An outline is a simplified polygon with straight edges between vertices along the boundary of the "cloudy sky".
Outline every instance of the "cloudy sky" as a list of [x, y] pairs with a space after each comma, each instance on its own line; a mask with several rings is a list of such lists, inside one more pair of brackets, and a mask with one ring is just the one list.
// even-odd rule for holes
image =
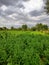
[[0, 27], [4, 26], [8, 27], [12, 26], [17, 27], [21, 26], [23, 24], [27, 24], [29, 26], [33, 26], [38, 23], [48, 24], [49, 26], [49, 16], [44, 12], [44, 8], [45, 4], [43, 1], [44, 0], [0, 0]]

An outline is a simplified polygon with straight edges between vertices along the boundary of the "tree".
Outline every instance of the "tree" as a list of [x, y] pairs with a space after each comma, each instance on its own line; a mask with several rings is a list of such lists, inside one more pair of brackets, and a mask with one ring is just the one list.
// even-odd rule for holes
[[46, 0], [46, 4], [45, 9], [46, 9], [46, 13], [49, 14], [49, 0]]
[[0, 30], [3, 30], [3, 28], [0, 28]]
[[11, 29], [12, 30], [15, 28], [12, 26]]
[[31, 30], [36, 31], [36, 27], [32, 27]]
[[41, 22], [40, 24], [36, 24], [36, 28], [38, 31], [42, 30], [43, 26]]
[[22, 25], [22, 30], [27, 30], [27, 28], [28, 28], [26, 24], [24, 25]]
[[48, 30], [48, 26], [44, 24], [44, 26], [41, 22], [40, 24], [36, 24], [35, 28], [37, 28], [35, 29], [39, 31], [42, 30]]
[[48, 26], [47, 25], [43, 25], [43, 30], [48, 30]]
[[3, 30], [7, 30], [7, 28], [5, 27], [3, 27]]

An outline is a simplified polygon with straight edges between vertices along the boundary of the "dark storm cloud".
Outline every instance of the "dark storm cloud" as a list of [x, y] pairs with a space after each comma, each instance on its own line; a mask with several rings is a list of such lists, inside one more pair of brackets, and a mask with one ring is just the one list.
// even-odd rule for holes
[[35, 10], [28, 13], [32, 16], [36, 16], [34, 17], [39, 16], [43, 14], [43, 11], [39, 11]]
[[0, 0], [1, 5], [7, 5], [5, 6], [13, 5], [19, 1], [20, 0]]
[[[10, 15], [14, 13], [15, 13], [19, 12], [17, 11], [20, 10], [20, 8], [24, 9], [25, 8], [21, 2], [22, 0], [0, 0], [0, 15], [1, 13], [0, 17], [2, 15]], [[7, 8], [7, 10], [3, 11], [1, 8], [4, 4]], [[24, 0], [25, 1], [27, 0]]]
[[29, 0], [22, 0], [25, 1], [31, 1]]
[[11, 6], [12, 7], [8, 7], [8, 9], [4, 11], [6, 13], [4, 14], [10, 15], [16, 12], [18, 10], [16, 8]]
[[17, 7], [22, 8], [26, 8], [22, 5], [24, 4], [18, 4]]
[[44, 16], [46, 17], [40, 18], [39, 22], [45, 22], [49, 24], [49, 16]]
[[0, 6], [4, 5], [8, 6], [13, 5], [11, 6], [15, 5], [19, 2], [25, 1], [25, 2], [30, 0], [0, 0]]
[[10, 6], [6, 9], [8, 10], [2, 11], [4, 10], [0, 9], [0, 16], [6, 16], [11, 15], [15, 13], [19, 14], [19, 11], [21, 14], [21, 12], [18, 7], [17, 9], [16, 6]]
[[1, 7], [3, 5], [10, 5], [11, 4], [9, 0], [0, 0]]

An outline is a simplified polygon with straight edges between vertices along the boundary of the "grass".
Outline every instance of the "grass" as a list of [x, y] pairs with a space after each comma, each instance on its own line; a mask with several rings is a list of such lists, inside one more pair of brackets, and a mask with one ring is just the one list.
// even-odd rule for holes
[[1, 32], [0, 30], [1, 34], [3, 32], [7, 32], [13, 34], [21, 34], [25, 33], [32, 34], [40, 34], [45, 35], [45, 32], [35, 31], [22, 31], [10, 30], [2, 30]]
[[0, 31], [0, 65], [49, 65], [49, 34], [43, 33], [44, 32], [34, 31], [35, 32], [31, 31], [18, 31], [14, 30], [16, 31], [12, 30], [7, 30], [9, 31], [5, 30], [4, 31]]

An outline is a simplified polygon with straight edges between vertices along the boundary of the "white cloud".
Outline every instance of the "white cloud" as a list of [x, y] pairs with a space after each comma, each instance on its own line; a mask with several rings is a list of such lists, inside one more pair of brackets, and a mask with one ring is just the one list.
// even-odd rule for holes
[[14, 21], [16, 18], [15, 19], [16, 13], [12, 13], [14, 14], [8, 15], [8, 17], [13, 19]]
[[30, 0], [26, 2], [23, 2], [24, 7], [25, 7], [24, 11], [27, 12], [29, 12], [35, 10], [41, 10], [41, 8], [42, 8], [44, 4], [43, 0]]
[[0, 7], [2, 11], [3, 9], [3, 11], [7, 10], [7, 7], [4, 5]]

